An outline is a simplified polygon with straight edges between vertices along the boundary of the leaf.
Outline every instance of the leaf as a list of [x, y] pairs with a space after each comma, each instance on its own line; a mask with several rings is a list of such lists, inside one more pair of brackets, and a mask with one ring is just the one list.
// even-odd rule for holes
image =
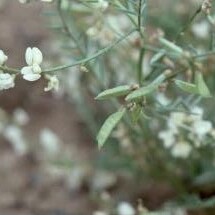
[[153, 92], [157, 89], [158, 85], [157, 84], [153, 85], [149, 84], [151, 85], [149, 85], [145, 87], [139, 88], [141, 89], [136, 90], [128, 95], [125, 99], [126, 101], [130, 101], [136, 99], [137, 99], [144, 96], [149, 94]]
[[152, 57], [150, 61], [150, 65], [152, 65], [160, 61], [165, 55], [165, 51], [163, 50], [161, 50], [161, 51], [157, 53]]
[[123, 85], [125, 86], [120, 86], [110, 89], [104, 91], [99, 94], [95, 99], [100, 100], [107, 99], [115, 97], [117, 97], [121, 96], [126, 95], [131, 91], [131, 87], [128, 85]]
[[139, 98], [144, 96], [150, 94], [155, 91], [160, 84], [165, 80], [166, 76], [165, 74], [162, 74], [160, 75], [151, 83], [147, 86], [140, 88], [134, 91], [129, 94], [128, 95], [125, 99], [126, 101], [130, 101], [135, 99], [139, 99]]
[[105, 121], [100, 130], [97, 136], [97, 140], [99, 149], [101, 149], [104, 144], [110, 135], [110, 134], [116, 125], [117, 125], [124, 115], [126, 111], [126, 109], [121, 110], [123, 111], [119, 111], [110, 115]]
[[142, 107], [139, 105], [137, 105], [131, 112], [131, 118], [133, 123], [136, 124], [138, 121], [141, 115], [142, 111]]
[[172, 42], [169, 41], [164, 38], [159, 38], [160, 43], [164, 46], [170, 50], [174, 51], [176, 53], [181, 56], [183, 53], [183, 49]]
[[179, 80], [175, 80], [175, 84], [182, 90], [186, 92], [194, 94], [198, 94], [198, 90], [196, 85], [186, 82]]
[[211, 97], [211, 94], [203, 78], [203, 76], [201, 72], [196, 72], [195, 75], [195, 83], [197, 87], [198, 91], [199, 94], [204, 97]]

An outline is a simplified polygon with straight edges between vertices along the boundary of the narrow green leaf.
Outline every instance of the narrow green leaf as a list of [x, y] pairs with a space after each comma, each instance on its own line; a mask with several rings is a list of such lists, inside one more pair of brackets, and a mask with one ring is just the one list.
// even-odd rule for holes
[[120, 86], [110, 89], [104, 91], [99, 94], [95, 99], [100, 100], [107, 99], [115, 97], [117, 97], [121, 96], [126, 95], [131, 91], [131, 87], [128, 85], [123, 85], [125, 86]]
[[150, 61], [150, 65], [152, 65], [160, 61], [165, 55], [165, 51], [163, 50], [161, 50], [161, 51], [157, 53], [152, 57]]
[[105, 121], [100, 130], [97, 136], [97, 140], [99, 149], [101, 149], [104, 144], [110, 135], [110, 134], [114, 128], [119, 122], [122, 118], [126, 111], [126, 109], [121, 110], [123, 111], [119, 111], [110, 115]]
[[194, 94], [198, 94], [198, 90], [196, 85], [186, 82], [179, 80], [175, 80], [175, 84], [182, 90], [186, 92]]
[[156, 90], [161, 83], [165, 80], [166, 76], [164, 73], [160, 75], [154, 80], [154, 81], [147, 86], [140, 88], [134, 91], [129, 94], [128, 95], [125, 99], [126, 101], [130, 101], [141, 98], [142, 97], [146, 95], [150, 94]]
[[139, 88], [141, 89], [136, 90], [128, 95], [125, 99], [127, 101], [131, 101], [137, 99], [138, 99], [153, 92], [157, 89], [158, 85], [157, 84], [153, 85], [149, 84], [151, 85], [149, 85], [145, 87]]
[[203, 78], [203, 76], [201, 72], [196, 72], [195, 75], [195, 83], [197, 87], [198, 91], [199, 94], [204, 97], [211, 97], [211, 94]]
[[180, 57], [183, 53], [183, 49], [172, 42], [169, 41], [164, 38], [160, 37], [162, 38], [159, 38], [160, 43], [164, 46], [170, 50], [171, 50], [180, 55]]

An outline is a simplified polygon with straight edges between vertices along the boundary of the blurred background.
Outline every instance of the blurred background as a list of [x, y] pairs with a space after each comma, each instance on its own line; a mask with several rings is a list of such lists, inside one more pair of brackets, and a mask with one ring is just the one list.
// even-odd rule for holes
[[[94, 69], [95, 73], [92, 77], [85, 74], [79, 75], [80, 68], [74, 68], [59, 76], [60, 88], [59, 92], [43, 92], [48, 81], [41, 79], [34, 83], [24, 81], [21, 77], [17, 78], [15, 88], [0, 92], [0, 214], [11, 215], [50, 215], [76, 215], [80, 214], [107, 215], [111, 214], [126, 215], [134, 215], [137, 208], [141, 215], [147, 214], [145, 209], [156, 210], [162, 207], [165, 203], [178, 197], [185, 196], [197, 195], [203, 200], [214, 197], [215, 190], [214, 161], [213, 147], [198, 149], [191, 156], [179, 157], [173, 155], [162, 146], [162, 141], [156, 135], [166, 127], [166, 120], [146, 120], [140, 129], [132, 125], [131, 132], [123, 123], [116, 129], [104, 150], [99, 151], [96, 143], [95, 136], [104, 120], [119, 103], [98, 103], [93, 99], [101, 90], [121, 84], [135, 83], [136, 78], [132, 76], [137, 58], [140, 41], [135, 34], [130, 40], [130, 45], [122, 45], [119, 49], [91, 64], [87, 65], [87, 69]], [[39, 1], [34, 1], [29, 4], [21, 4], [16, 0], [0, 0], [0, 47], [8, 57], [7, 65], [16, 68], [21, 68], [25, 63], [24, 55], [27, 47], [39, 47], [44, 57], [44, 67], [65, 63], [80, 55], [81, 51], [74, 48], [74, 41], [70, 40], [56, 14], [56, 4], [46, 4]], [[92, 53], [104, 46], [131, 27], [127, 23], [127, 17], [118, 15], [118, 10], [113, 9], [104, 14], [109, 17], [102, 22], [107, 29], [101, 29], [100, 16], [83, 11], [79, 4], [70, 11], [68, 6], [72, 1], [66, 0], [61, 4], [66, 21], [70, 20], [72, 32], [80, 41], [89, 42], [88, 51]], [[148, 36], [146, 40], [150, 45], [154, 45], [153, 37], [161, 29], [169, 39], [173, 39], [191, 16], [198, 9], [200, 1], [194, 0], [190, 2], [177, 0], [167, 1], [158, 0], [149, 2], [148, 20], [146, 33]], [[198, 50], [203, 50], [208, 47], [209, 27], [201, 21], [205, 18], [201, 16], [197, 18], [197, 26], [193, 26], [184, 37], [178, 39], [180, 44], [188, 50], [193, 50], [196, 44]], [[174, 99], [175, 92], [185, 102], [188, 107], [201, 101], [199, 97], [192, 96], [187, 99], [182, 93], [170, 87], [166, 97], [159, 97], [161, 104]], [[97, 39], [88, 40], [78, 32], [87, 30], [87, 36], [92, 36], [89, 26], [95, 25], [101, 32]], [[154, 53], [149, 52], [144, 57], [144, 63], [143, 70], [149, 73], [153, 70], [153, 75], [160, 72], [160, 68], [149, 69], [149, 62]], [[207, 106], [206, 117], [214, 123], [214, 117], [209, 117], [214, 111], [213, 101], [206, 100], [205, 106]], [[207, 207], [202, 210], [190, 210], [188, 214], [215, 214], [214, 210]], [[211, 57], [204, 68], [205, 74], [213, 74], [214, 62]], [[164, 215], [186, 215], [189, 211], [174, 209]], [[158, 66], [166, 64], [173, 65], [172, 59], [164, 59]], [[215, 84], [209, 77], [207, 82], [212, 90]], [[191, 184], [201, 175], [200, 184]], [[120, 34], [112, 26], [119, 28]], [[122, 5], [126, 5], [127, 1], [122, 1]], [[212, 130], [208, 138], [212, 138]], [[184, 201], [192, 202], [192, 198]], [[114, 35], [109, 33], [110, 28]], [[189, 44], [190, 39], [194, 44]], [[156, 94], [157, 98], [162, 94]]]

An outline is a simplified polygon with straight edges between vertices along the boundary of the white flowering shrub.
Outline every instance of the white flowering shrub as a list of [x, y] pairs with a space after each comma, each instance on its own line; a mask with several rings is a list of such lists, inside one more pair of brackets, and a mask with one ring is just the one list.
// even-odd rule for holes
[[[93, 1], [65, 0], [40, 1], [52, 3], [51, 11], [54, 15], [47, 18], [51, 27], [59, 36], [53, 46], [58, 51], [61, 58], [60, 66], [45, 68], [42, 64], [46, 59], [37, 47], [27, 48], [25, 55], [26, 64], [20, 69], [12, 68], [7, 65], [8, 56], [0, 49], [0, 91], [15, 87], [16, 77], [20, 75], [27, 81], [34, 82], [43, 77], [48, 82], [43, 91], [60, 90], [76, 103], [78, 110], [94, 136], [98, 132], [96, 140], [102, 155], [107, 151], [114, 151], [119, 157], [119, 162], [122, 166], [128, 163], [127, 169], [135, 169], [143, 177], [150, 177], [155, 180], [168, 182], [178, 193], [187, 197], [194, 195], [193, 205], [198, 204], [204, 207], [209, 203], [200, 199], [201, 195], [205, 193], [205, 187], [210, 186], [214, 193], [215, 172], [214, 147], [215, 137], [214, 120], [214, 93], [215, 85], [213, 74], [214, 70], [215, 38], [214, 34], [215, 20], [213, 5], [211, 0], [191, 1], [170, 1], [163, 7], [163, 1], [131, 0], [98, 0]], [[44, 148], [52, 154], [56, 153], [60, 141], [48, 129], [41, 133], [41, 142]], [[25, 150], [21, 132], [18, 128], [11, 126], [6, 129], [4, 135], [21, 152]], [[118, 215], [135, 214], [135, 209], [126, 202], [122, 202], [117, 208]], [[214, 197], [209, 196], [209, 202], [214, 204]], [[106, 214], [106, 212], [99, 211], [94, 214]], [[45, 139], [52, 139], [52, 146]], [[28, 3], [32, 0], [20, 1], [20, 3]], [[104, 120], [103, 126], [100, 118]], [[184, 204], [189, 208], [193, 206]]]

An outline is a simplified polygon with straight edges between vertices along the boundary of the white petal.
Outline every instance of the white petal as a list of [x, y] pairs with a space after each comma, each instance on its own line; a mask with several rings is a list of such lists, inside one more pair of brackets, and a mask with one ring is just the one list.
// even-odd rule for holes
[[38, 48], [34, 47], [32, 50], [33, 54], [33, 64], [38, 64], [38, 65], [42, 63], [43, 57], [42, 53]]
[[48, 83], [47, 87], [44, 88], [44, 91], [49, 91], [53, 89], [57, 91], [59, 88], [59, 81], [56, 75], [52, 76], [48, 76], [47, 74], [46, 78], [49, 80]]
[[0, 90], [7, 89], [11, 88], [15, 86], [14, 80], [14, 76], [11, 75], [7, 73], [1, 73], [0, 76]]
[[118, 205], [117, 210], [117, 214], [120, 215], [135, 215], [135, 210], [132, 206], [132, 205], [127, 202], [122, 202]]
[[34, 73], [41, 73], [42, 72], [41, 67], [37, 64], [33, 64], [32, 69]]
[[178, 142], [180, 143], [176, 143], [173, 147], [171, 152], [174, 157], [187, 158], [189, 155], [192, 149], [191, 145], [189, 143], [185, 142]]
[[172, 130], [167, 130], [159, 132], [158, 137], [162, 140], [165, 147], [168, 148], [172, 146], [175, 142], [174, 132], [173, 134], [171, 131]]
[[2, 50], [0, 50], [0, 65], [2, 65], [7, 61], [8, 57], [6, 56]]
[[32, 68], [32, 66], [25, 66], [27, 67], [23, 67], [21, 70], [21, 73], [22, 75], [31, 74], [33, 73]]
[[24, 79], [28, 81], [35, 81], [39, 79], [40, 79], [41, 75], [37, 73], [33, 73], [31, 74], [26, 74], [23, 76], [23, 80]]
[[33, 64], [33, 53], [32, 48], [28, 47], [26, 50], [25, 55], [25, 59], [27, 64], [30, 66]]
[[205, 135], [211, 131], [212, 129], [212, 123], [210, 121], [206, 121], [202, 120], [203, 121], [198, 120], [200, 121], [196, 121], [193, 125], [193, 129], [194, 133], [198, 136], [199, 139], [203, 139]]

